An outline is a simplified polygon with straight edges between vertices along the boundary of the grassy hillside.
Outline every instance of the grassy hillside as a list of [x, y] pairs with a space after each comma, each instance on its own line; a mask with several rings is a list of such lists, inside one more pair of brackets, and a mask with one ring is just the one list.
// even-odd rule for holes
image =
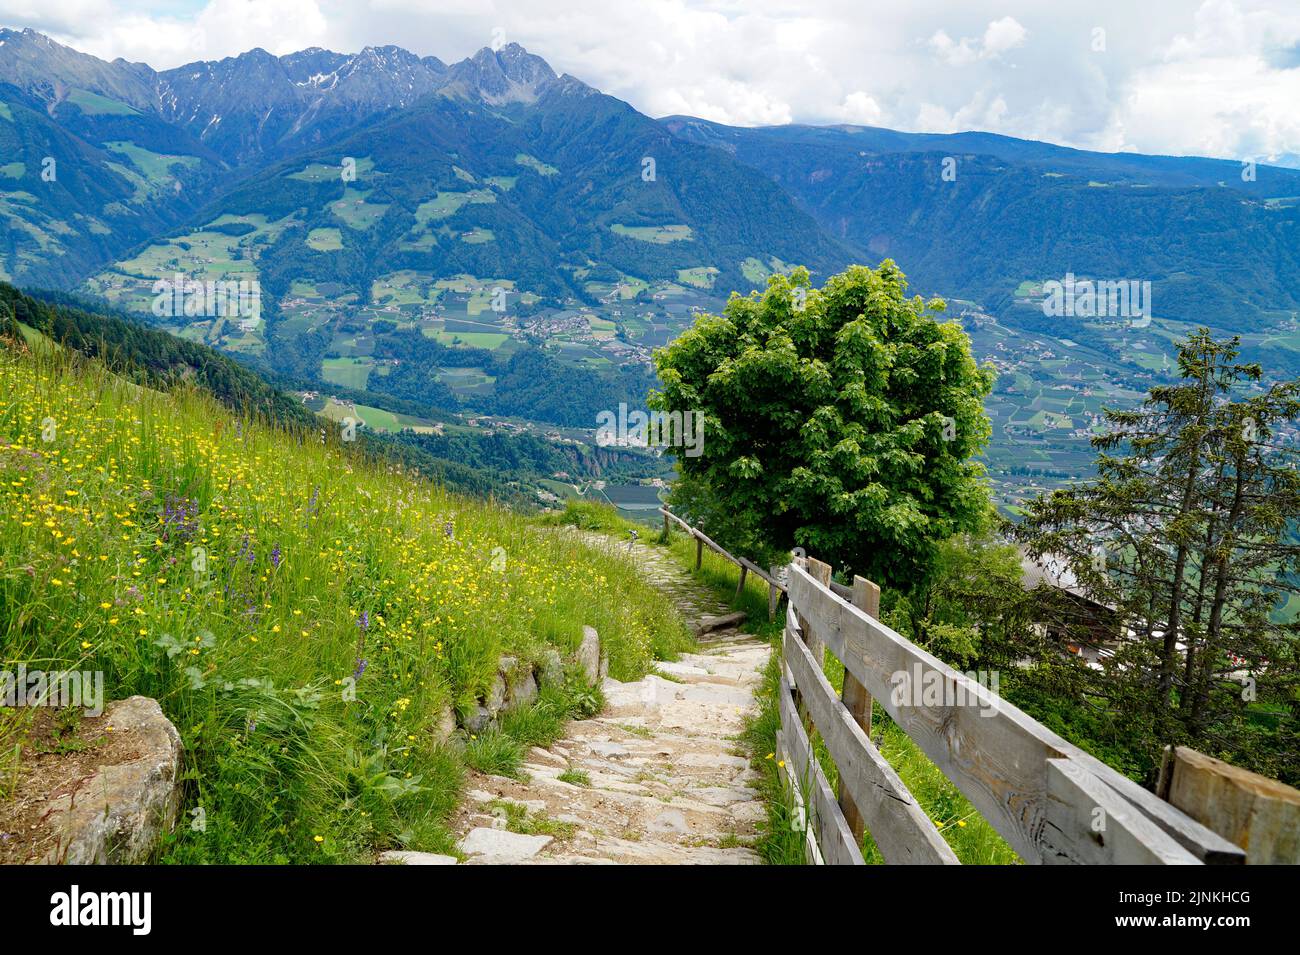
[[[306, 383], [274, 376], [271, 384], [255, 370], [210, 347], [147, 326], [127, 314], [71, 294], [45, 290], [29, 295], [0, 281], [0, 334], [18, 335], [22, 325], [72, 350], [103, 361], [109, 370], [139, 385], [164, 389], [182, 381], [203, 388], [237, 415], [256, 414], [294, 428], [320, 428], [326, 422], [286, 390]], [[357, 433], [356, 448], [372, 459], [413, 469], [456, 492], [482, 498], [491, 497], [525, 508], [537, 506], [536, 489], [555, 472], [563, 471], [578, 477], [616, 477], [627, 472], [638, 476], [655, 466], [650, 458], [632, 451], [551, 442], [532, 436], [455, 429], [446, 436], [412, 433], [392, 434], [367, 429]], [[522, 374], [511, 386], [521, 402], [533, 394], [530, 378]], [[408, 413], [422, 409], [400, 399], [389, 399], [395, 413]], [[346, 388], [335, 390], [343, 398], [360, 401], [367, 395]], [[390, 416], [391, 428], [399, 427], [396, 417]], [[616, 407], [617, 400], [606, 398], [605, 403]]]
[[[183, 383], [167, 393], [127, 382], [99, 365], [35, 336], [35, 353], [11, 339], [0, 350], [0, 615], [4, 666], [102, 671], [109, 700], [140, 693], [158, 698], [186, 745], [185, 820], [205, 818], [205, 831], [182, 825], [165, 855], [179, 862], [295, 862], [367, 860], [377, 847], [448, 848], [442, 820], [454, 804], [465, 763], [509, 771], [524, 750], [592, 697], [582, 686], [546, 693], [539, 707], [483, 738], [444, 743], [435, 730], [448, 706], [465, 713], [488, 688], [502, 653], [536, 660], [550, 647], [573, 649], [585, 623], [599, 628], [615, 678], [633, 678], [689, 640], [679, 621], [622, 560], [588, 551], [564, 532], [537, 526], [501, 509], [452, 496], [421, 478], [369, 462], [334, 439], [238, 417], [211, 396]], [[12, 760], [16, 710], [0, 728]], [[9, 763], [0, 778], [22, 771]]]

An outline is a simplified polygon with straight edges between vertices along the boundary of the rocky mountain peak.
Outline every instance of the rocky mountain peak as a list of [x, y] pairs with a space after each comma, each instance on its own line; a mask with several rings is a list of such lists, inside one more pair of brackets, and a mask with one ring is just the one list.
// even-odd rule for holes
[[457, 94], [472, 98], [479, 98], [492, 105], [501, 105], [512, 102], [533, 103], [552, 84], [556, 82], [557, 76], [544, 59], [530, 53], [517, 43], [510, 43], [496, 50], [485, 46], [468, 59], [452, 66], [449, 73], [448, 86]]

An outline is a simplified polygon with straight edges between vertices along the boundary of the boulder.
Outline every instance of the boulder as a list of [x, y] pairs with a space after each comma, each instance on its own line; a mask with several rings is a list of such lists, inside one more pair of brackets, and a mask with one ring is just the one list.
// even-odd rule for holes
[[[494, 677], [492, 685], [483, 703], [485, 709], [495, 717], [505, 706], [509, 690], [509, 685], [505, 673], [499, 671]], [[502, 657], [503, 670], [508, 660], [510, 668], [514, 666], [515, 662], [513, 657]]]
[[177, 730], [154, 699], [136, 696], [110, 704], [104, 715], [105, 724], [111, 727], [115, 740], [129, 739], [132, 759], [99, 767], [73, 790], [49, 801], [48, 821], [56, 836], [56, 844], [41, 861], [47, 864], [137, 864], [147, 861], [162, 835], [174, 827], [180, 807], [179, 774], [183, 749]]
[[563, 659], [558, 651], [553, 648], [548, 648], [543, 655], [537, 669], [537, 680], [542, 687], [563, 686], [566, 681], [565, 669]]
[[588, 684], [597, 685], [603, 680], [601, 647], [598, 633], [595, 628], [588, 626], [583, 626], [583, 638], [577, 652], [577, 661]]
[[446, 742], [453, 738], [457, 728], [457, 724], [454, 711], [450, 705], [444, 705], [440, 711], [436, 723], [432, 726], [432, 731], [436, 739], [441, 742]]
[[495, 723], [502, 712], [532, 703], [539, 695], [539, 688], [531, 666], [522, 663], [517, 657], [507, 655], [500, 658], [499, 669], [485, 698], [481, 700], [465, 722], [464, 727], [471, 733], [479, 733]]
[[470, 830], [460, 844], [460, 849], [475, 862], [506, 864], [521, 862], [534, 856], [553, 840], [551, 836], [517, 834], [506, 830], [486, 827], [478, 827]]
[[506, 705], [506, 709], [513, 709], [517, 707], [526, 706], [535, 701], [539, 694], [538, 685], [532, 671], [528, 670], [522, 678], [510, 688]]
[[478, 734], [487, 729], [495, 721], [495, 715], [481, 705], [478, 705], [465, 721], [464, 727], [470, 734]]

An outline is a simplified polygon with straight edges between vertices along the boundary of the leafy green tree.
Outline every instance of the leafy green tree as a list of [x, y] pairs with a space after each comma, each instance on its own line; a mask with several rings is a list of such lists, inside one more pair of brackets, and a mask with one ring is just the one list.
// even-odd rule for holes
[[1041, 661], [1053, 654], [1033, 626], [1031, 597], [1023, 586], [1020, 550], [1001, 539], [1002, 522], [991, 510], [987, 529], [977, 533], [959, 535], [938, 543], [932, 575], [909, 591], [888, 590], [883, 593], [884, 619], [898, 631], [958, 669], [999, 669], [1029, 660]]
[[769, 561], [797, 546], [822, 559], [891, 586], [908, 588], [927, 577], [934, 565], [938, 542], [981, 525], [989, 507], [982, 466], [973, 460], [991, 435], [983, 404], [995, 375], [972, 360], [969, 340], [957, 323], [936, 320], [945, 303], [906, 296], [906, 276], [888, 259], [875, 269], [856, 265], [813, 289], [806, 268], [771, 278], [763, 295], [733, 296], [721, 316], [705, 316], [655, 358], [663, 390], [652, 397], [652, 408], [669, 415], [688, 412], [703, 417], [703, 451], [694, 457], [683, 447], [673, 448], [681, 474], [672, 501], [725, 545]]

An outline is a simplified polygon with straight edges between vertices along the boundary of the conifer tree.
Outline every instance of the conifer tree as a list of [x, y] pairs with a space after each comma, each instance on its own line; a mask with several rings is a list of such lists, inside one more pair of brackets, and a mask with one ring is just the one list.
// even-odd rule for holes
[[[1111, 430], [1092, 440], [1099, 452], [1096, 478], [1034, 499], [1016, 533], [1033, 557], [1063, 566], [1111, 625], [1099, 631], [1096, 615], [1079, 613], [1079, 604], [1061, 603], [1054, 623], [1073, 643], [1105, 645], [1103, 671], [1081, 671], [1082, 688], [1157, 746], [1184, 741], [1279, 774], [1284, 764], [1294, 765], [1297, 676], [1298, 625], [1284, 607], [1300, 590], [1300, 476], [1296, 469], [1297, 449], [1284, 440], [1300, 413], [1300, 381], [1263, 386], [1260, 366], [1239, 362], [1239, 339], [1216, 340], [1203, 328], [1179, 344], [1178, 380], [1154, 388], [1139, 409], [1104, 412]], [[1292, 743], [1274, 731], [1286, 720]]]

